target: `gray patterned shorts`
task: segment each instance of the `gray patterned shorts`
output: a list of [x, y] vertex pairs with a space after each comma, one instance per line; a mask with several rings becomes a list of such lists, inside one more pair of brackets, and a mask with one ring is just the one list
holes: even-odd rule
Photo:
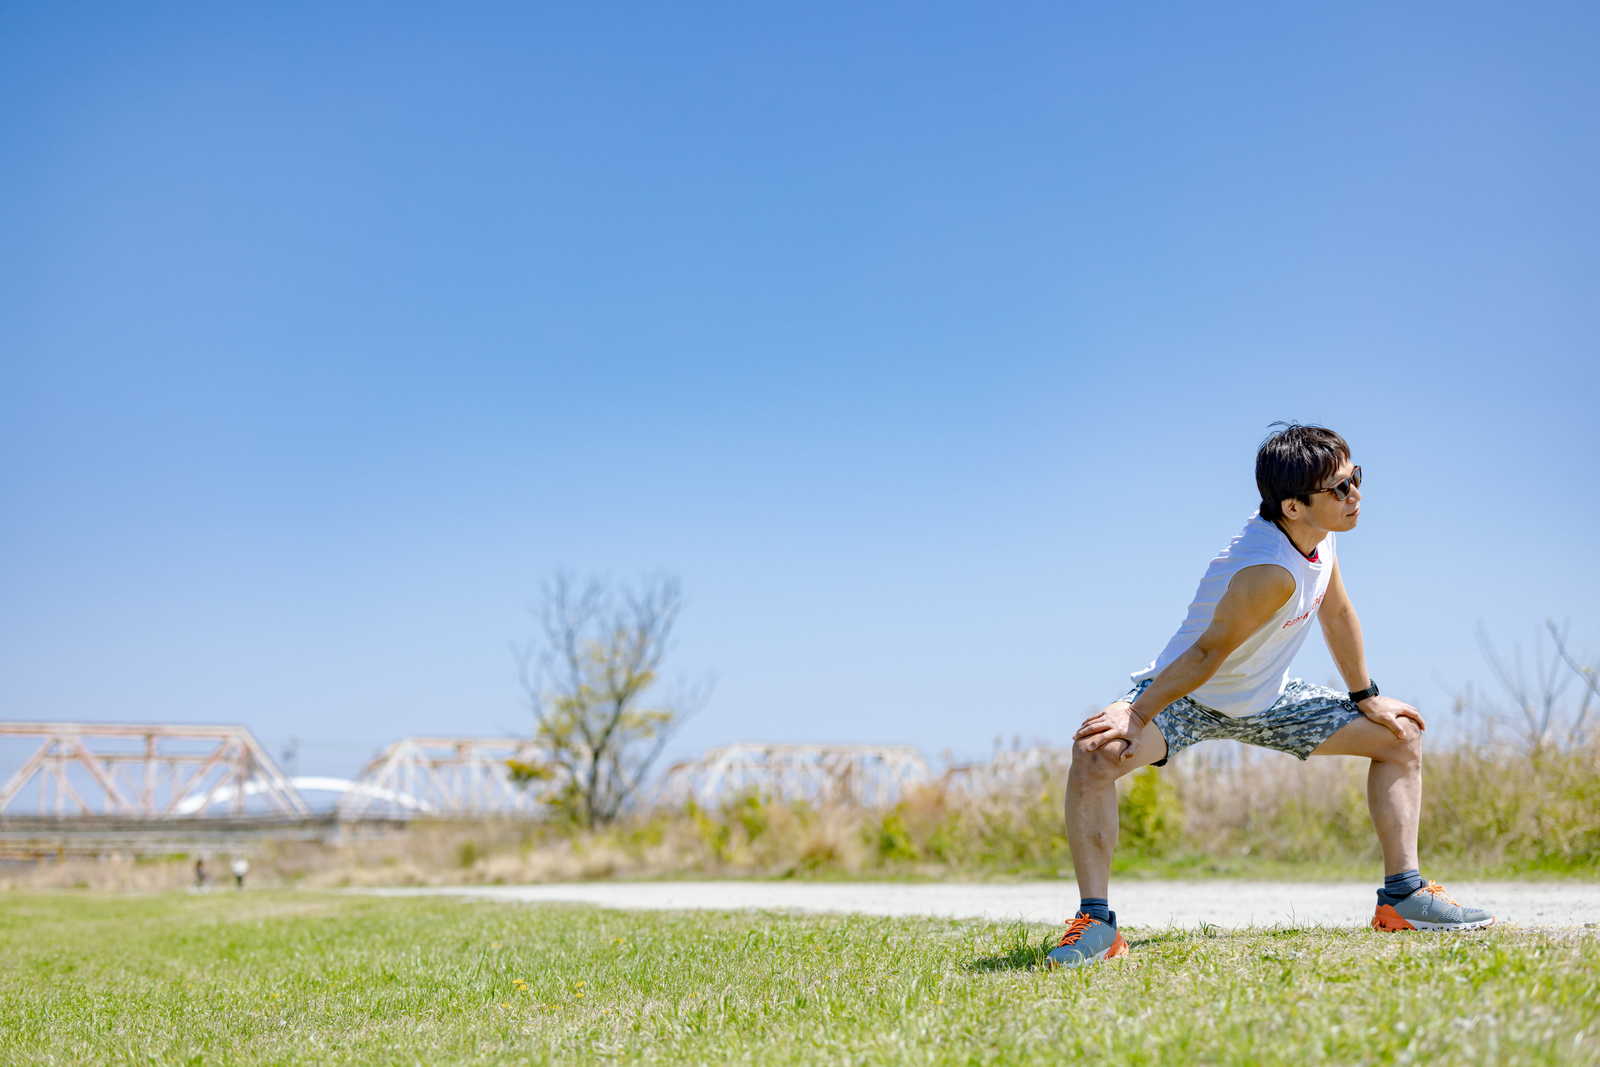
[[[1289, 681], [1280, 697], [1266, 710], [1253, 715], [1236, 718], [1222, 714], [1187, 697], [1179, 698], [1156, 715], [1153, 721], [1167, 742], [1167, 756], [1154, 765], [1160, 766], [1185, 749], [1203, 740], [1228, 739], [1289, 753], [1304, 761], [1320, 744], [1349, 722], [1362, 717], [1362, 712], [1342, 693], [1296, 679]], [[1121, 698], [1132, 702], [1152, 682], [1146, 678]]]

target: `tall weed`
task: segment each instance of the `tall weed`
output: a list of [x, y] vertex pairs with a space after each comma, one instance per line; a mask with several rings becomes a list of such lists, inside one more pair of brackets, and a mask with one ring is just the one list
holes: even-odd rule
[[[1072, 860], [1064, 832], [1065, 753], [1046, 753], [1027, 770], [964, 779], [954, 776], [910, 790], [889, 810], [815, 806], [745, 792], [716, 806], [642, 812], [602, 832], [589, 832], [566, 822], [419, 823], [408, 829], [328, 845], [285, 843], [254, 855], [250, 884], [348, 885], [482, 883], [677, 876], [1055, 876], [1069, 874]], [[1371, 874], [1380, 858], [1365, 804], [1366, 761], [1346, 756], [1306, 760], [1227, 743], [1209, 743], [1186, 751], [1164, 768], [1145, 768], [1119, 782], [1120, 837], [1115, 866], [1124, 873], [1286, 876]], [[1426, 754], [1420, 851], [1426, 871], [1442, 874], [1600, 873], [1600, 743], [1531, 748], [1488, 736]], [[191, 865], [113, 858], [19, 865], [0, 872], [0, 884], [154, 888], [187, 884]]]

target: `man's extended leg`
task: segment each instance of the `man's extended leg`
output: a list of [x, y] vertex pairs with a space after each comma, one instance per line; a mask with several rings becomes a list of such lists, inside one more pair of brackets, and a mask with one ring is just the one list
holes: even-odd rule
[[1081, 898], [1106, 898], [1108, 891], [1111, 862], [1118, 835], [1118, 819], [1115, 783], [1119, 778], [1141, 767], [1165, 758], [1167, 751], [1166, 740], [1157, 727], [1151, 722], [1141, 731], [1139, 747], [1131, 759], [1123, 761], [1105, 748], [1092, 751], [1086, 749], [1084, 740], [1075, 743], [1066, 794], [1066, 829]]
[[1418, 870], [1418, 831], [1421, 803], [1421, 730], [1407, 718], [1398, 719], [1402, 735], [1363, 717], [1347, 723], [1314, 750], [1312, 755], [1351, 755], [1371, 758], [1368, 777], [1369, 810], [1384, 856], [1386, 884], [1379, 892], [1379, 903], [1372, 925], [1382, 930], [1470, 930], [1494, 924], [1495, 918], [1489, 911], [1460, 905], [1436, 883], [1422, 880]]
[[1383, 854], [1386, 876], [1418, 868], [1417, 842], [1421, 803], [1421, 730], [1409, 719], [1398, 720], [1405, 737], [1398, 737], [1388, 728], [1361, 716], [1343, 726], [1313, 751], [1311, 755], [1346, 755], [1366, 757], [1371, 760], [1367, 784], [1369, 811]]
[[1123, 956], [1128, 950], [1107, 899], [1111, 858], [1119, 831], [1115, 786], [1117, 778], [1165, 757], [1168, 744], [1158, 728], [1148, 723], [1139, 734], [1139, 742], [1132, 759], [1120, 760], [1121, 741], [1091, 750], [1087, 738], [1075, 742], [1066, 798], [1066, 825], [1080, 892], [1080, 906], [1057, 945], [1046, 956], [1047, 965], [1053, 968], [1074, 967]]

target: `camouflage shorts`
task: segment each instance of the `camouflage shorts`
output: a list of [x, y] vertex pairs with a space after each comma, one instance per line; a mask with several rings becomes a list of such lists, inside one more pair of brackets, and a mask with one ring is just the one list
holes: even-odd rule
[[[1267, 710], [1250, 716], [1230, 717], [1186, 697], [1173, 702], [1156, 715], [1153, 721], [1167, 742], [1167, 756], [1155, 764], [1159, 766], [1185, 749], [1203, 740], [1228, 739], [1285, 752], [1305, 761], [1315, 748], [1345, 725], [1363, 714], [1343, 693], [1295, 679], [1288, 682], [1281, 696]], [[1136, 686], [1121, 699], [1132, 701], [1150, 684], [1149, 678]]]

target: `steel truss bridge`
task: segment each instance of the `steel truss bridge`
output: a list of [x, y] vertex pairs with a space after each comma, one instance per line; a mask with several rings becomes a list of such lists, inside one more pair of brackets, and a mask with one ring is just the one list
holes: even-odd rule
[[199, 815], [219, 806], [235, 817], [257, 812], [282, 817], [306, 817], [312, 813], [298, 792], [248, 730], [240, 726], [199, 726], [0, 722], [0, 737], [40, 737], [42, 741], [19, 770], [0, 789], [0, 815], [21, 812], [53, 817], [100, 815], [150, 819]]
[[741, 743], [710, 749], [700, 759], [680, 762], [669, 768], [656, 792], [655, 803], [665, 806], [680, 806], [691, 800], [706, 807], [745, 796], [784, 801], [803, 800], [811, 804], [886, 808], [899, 802], [910, 789], [936, 786], [954, 795], [974, 800], [1019, 790], [1034, 791], [1044, 783], [1065, 776], [1071, 760], [1071, 750], [1042, 747], [997, 751], [989, 763], [952, 765], [936, 776], [915, 747], [887, 745]]
[[394, 743], [368, 765], [340, 798], [337, 809], [341, 819], [436, 817], [468, 819], [495, 816], [537, 817], [545, 809], [537, 794], [512, 780], [511, 763], [546, 765], [546, 753], [528, 741], [480, 739], [411, 737]]
[[933, 782], [934, 777], [920, 752], [912, 746], [739, 743], [710, 749], [698, 760], [681, 762], [669, 768], [658, 791], [658, 804], [680, 805], [691, 799], [706, 806], [748, 793], [774, 800], [803, 800], [813, 804], [876, 807], [892, 806], [908, 788]]
[[[330, 840], [429, 819], [542, 818], [548, 786], [527, 789], [513, 778], [512, 765], [550, 767], [549, 754], [528, 740], [412, 736], [392, 743], [354, 779], [286, 776], [245, 727], [213, 726], [0, 722], [0, 742], [34, 742], [29, 756], [0, 788], [0, 856], [120, 851], [179, 852], [234, 845], [250, 839]], [[888, 807], [915, 787], [936, 785], [972, 799], [1038, 783], [1065, 772], [1071, 752], [1041, 748], [996, 753], [992, 763], [950, 767], [937, 777], [913, 746], [741, 743], [711, 748], [701, 758], [672, 765], [652, 795], [653, 804], [678, 807], [690, 801], [709, 806], [747, 795], [827, 806]], [[301, 791], [334, 794], [332, 807], [307, 805]]]
[[1071, 764], [1072, 750], [1047, 747], [1036, 747], [996, 751], [989, 764], [972, 764], [951, 766], [945, 774], [946, 786], [951, 792], [975, 799], [1035, 790], [1048, 781], [1065, 779]]
[[[508, 760], [543, 765], [543, 753], [527, 741], [463, 738], [407, 738], [391, 745], [355, 779], [286, 776], [258, 741], [242, 726], [0, 722], [0, 741], [31, 745], [31, 753], [0, 788], [0, 856], [120, 851], [178, 852], [256, 839], [326, 840], [418, 819], [537, 818], [544, 812], [538, 796], [513, 782]], [[313, 811], [301, 791], [335, 794], [333, 809]]]

